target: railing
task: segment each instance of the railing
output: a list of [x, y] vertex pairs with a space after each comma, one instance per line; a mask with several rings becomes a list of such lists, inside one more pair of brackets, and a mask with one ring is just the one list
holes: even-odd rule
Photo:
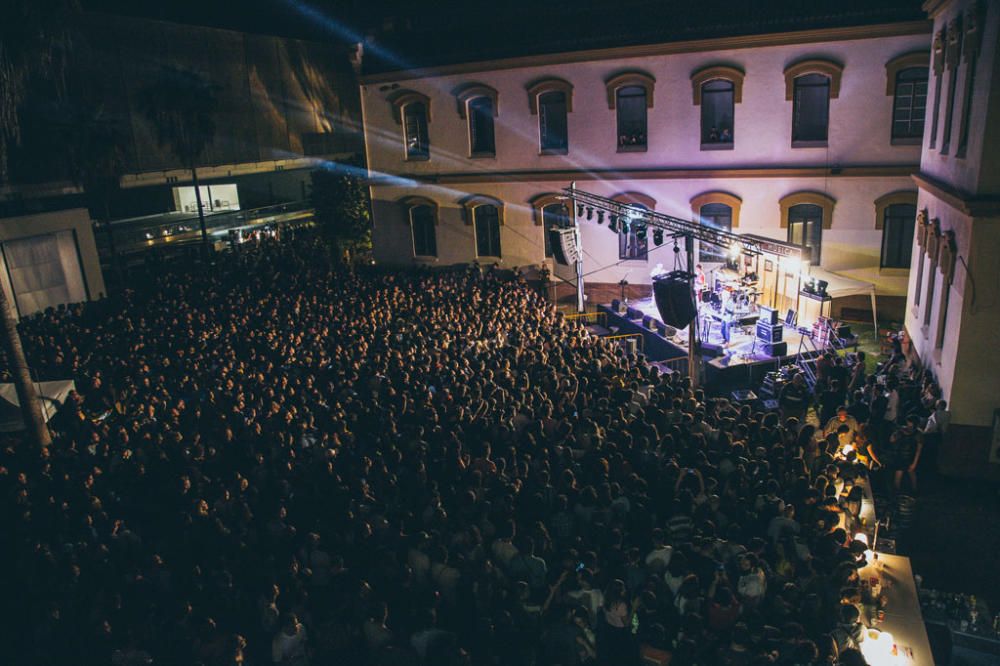
[[576, 313], [565, 315], [565, 319], [571, 321], [579, 321], [584, 324], [594, 324], [606, 326], [607, 320], [607, 313], [603, 312], [586, 312], [582, 313]]
[[666, 366], [670, 371], [678, 373], [683, 376], [687, 376], [689, 372], [689, 358], [685, 356], [658, 362], [658, 365]]
[[[108, 238], [109, 228], [114, 237], [114, 244], [117, 252], [124, 254], [143, 250], [154, 246], [182, 244], [199, 241], [201, 237], [200, 223], [197, 215], [176, 212], [133, 219], [114, 221], [110, 224], [101, 224], [94, 234], [100, 251], [111, 252]], [[220, 212], [205, 212], [206, 231], [217, 240], [229, 229], [264, 224], [274, 221], [287, 222], [312, 217], [313, 210], [309, 201], [303, 200], [238, 211]]]
[[643, 350], [644, 338], [642, 334], [636, 333], [629, 334], [621, 334], [609, 336], [605, 336], [603, 339], [611, 341], [616, 341], [631, 338], [637, 339], [638, 343], [638, 348], [641, 353]]

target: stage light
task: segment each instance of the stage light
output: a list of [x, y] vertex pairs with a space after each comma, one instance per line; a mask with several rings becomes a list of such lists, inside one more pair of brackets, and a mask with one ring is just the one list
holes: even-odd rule
[[733, 243], [729, 250], [729, 257], [734, 260], [738, 258], [742, 251], [741, 246], [737, 243]]
[[664, 233], [662, 229], [654, 229], [653, 234], [653, 240], [655, 245], [658, 246], [662, 245], [664, 242]]
[[619, 231], [618, 217], [615, 215], [610, 215], [609, 222], [608, 229], [617, 234]]
[[603, 224], [604, 220], [604, 216], [605, 214], [603, 210], [598, 210], [597, 213], [597, 224], [599, 225]]
[[647, 228], [645, 224], [641, 224], [636, 227], [636, 238], [641, 241], [646, 239], [647, 235]]
[[584, 205], [582, 204], [577, 204], [577, 216], [581, 218], [584, 214]]
[[586, 217], [587, 221], [592, 220], [594, 211], [593, 207], [587, 207], [586, 212]]

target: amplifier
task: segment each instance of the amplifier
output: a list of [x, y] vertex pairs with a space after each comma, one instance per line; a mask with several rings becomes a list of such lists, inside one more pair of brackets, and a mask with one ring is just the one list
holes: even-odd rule
[[851, 327], [846, 324], [839, 324], [836, 329], [838, 338], [851, 338], [852, 334]]
[[779, 322], [778, 310], [770, 308], [766, 306], [760, 306], [759, 309], [760, 321], [773, 325], [777, 325]]
[[763, 349], [765, 354], [776, 357], [787, 355], [787, 342], [781, 341], [776, 342], [768, 342], [763, 345]]
[[756, 337], [765, 342], [778, 342], [782, 340], [783, 336], [783, 325], [779, 324], [773, 325], [769, 325], [762, 321], [758, 321], [756, 327]]

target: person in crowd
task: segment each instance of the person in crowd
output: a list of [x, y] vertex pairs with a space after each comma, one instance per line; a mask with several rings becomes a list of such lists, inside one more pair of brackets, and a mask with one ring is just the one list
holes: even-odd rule
[[51, 424], [54, 444], [40, 450], [9, 434], [0, 444], [0, 502], [9, 538], [2, 554], [8, 601], [18, 600], [5, 650], [11, 663], [113, 662], [128, 659], [184, 664], [558, 664], [634, 665], [639, 662], [730, 665], [814, 660], [842, 623], [853, 636], [853, 618], [842, 619], [840, 591], [847, 580], [837, 564], [854, 560], [846, 531], [833, 529], [841, 501], [837, 464], [803, 421], [810, 394], [800, 376], [781, 393], [782, 419], [698, 390], [680, 373], [656, 374], [648, 362], [562, 316], [524, 279], [495, 267], [405, 272], [340, 267], [325, 242], [304, 233], [217, 255], [210, 267], [192, 259], [152, 263], [121, 293], [102, 301], [50, 310], [20, 322], [25, 351], [40, 379], [73, 378], [78, 389]]

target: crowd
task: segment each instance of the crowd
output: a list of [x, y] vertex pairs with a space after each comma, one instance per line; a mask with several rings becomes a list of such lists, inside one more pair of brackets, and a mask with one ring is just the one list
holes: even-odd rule
[[935, 470], [941, 438], [947, 431], [950, 421], [950, 413], [933, 376], [928, 370], [910, 361], [903, 352], [901, 333], [892, 338], [892, 355], [871, 374], [867, 374], [866, 356], [863, 351], [846, 358], [831, 352], [823, 355], [816, 361], [815, 388], [811, 392], [802, 373], [795, 376], [779, 393], [779, 402], [783, 416], [805, 420], [809, 408], [813, 408], [824, 437], [830, 438], [831, 446], [841, 451], [848, 445], [868, 466], [887, 472], [889, 492], [903, 491], [904, 477], [908, 477], [910, 492], [917, 492], [917, 469]]
[[115, 299], [45, 313], [22, 322], [22, 337], [33, 368], [44, 378], [73, 378], [78, 389], [51, 424], [56, 441], [44, 451], [9, 438], [0, 452], [0, 486], [5, 534], [3, 591], [9, 663], [88, 664], [543, 666], [664, 664], [732, 666], [862, 664], [858, 572], [863, 544], [853, 541], [856, 465], [834, 459], [823, 433], [794, 415], [786, 419], [705, 395], [677, 374], [667, 375], [561, 316], [523, 280], [494, 271], [396, 273], [337, 269], [321, 244], [303, 238], [218, 257], [212, 270], [164, 266]]

